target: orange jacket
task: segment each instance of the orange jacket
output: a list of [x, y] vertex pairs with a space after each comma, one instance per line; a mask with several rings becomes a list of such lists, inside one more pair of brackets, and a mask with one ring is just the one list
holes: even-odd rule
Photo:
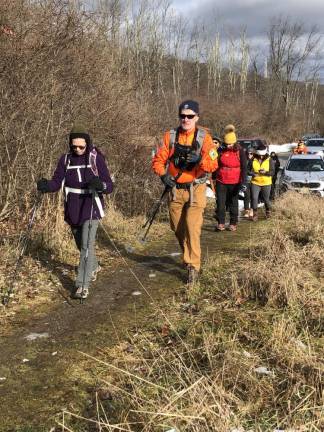
[[306, 154], [308, 153], [308, 149], [305, 145], [303, 146], [299, 146], [299, 147], [297, 146], [293, 151], [294, 154]]
[[[183, 171], [182, 174], [177, 181], [179, 183], [189, 183], [202, 176], [206, 173], [211, 173], [216, 170], [218, 166], [217, 157], [217, 150], [210, 134], [206, 133], [201, 150], [201, 161], [190, 171]], [[170, 141], [170, 131], [167, 131], [164, 135], [162, 144], [153, 159], [152, 164], [153, 171], [160, 176], [166, 174], [166, 166], [174, 151], [174, 146], [170, 151], [169, 147]], [[191, 146], [194, 136], [195, 130], [187, 131], [180, 130], [178, 140], [179, 144]], [[179, 172], [179, 169], [175, 167], [171, 160], [168, 171], [175, 178]]]

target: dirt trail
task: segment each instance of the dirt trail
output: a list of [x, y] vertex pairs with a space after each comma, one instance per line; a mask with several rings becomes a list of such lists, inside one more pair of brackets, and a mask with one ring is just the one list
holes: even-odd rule
[[[39, 317], [16, 318], [14, 331], [9, 335], [0, 338], [0, 431], [38, 431], [47, 430], [54, 425], [53, 417], [64, 408], [73, 408], [73, 403], [77, 407], [82, 392], [86, 392], [86, 384], [76, 378], [74, 371], [74, 365], [85, 359], [77, 350], [94, 355], [101, 347], [111, 346], [129, 329], [139, 326], [149, 311], [152, 300], [142, 289], [125, 265], [120, 265], [111, 273], [101, 272], [86, 302], [81, 306], [78, 301], [71, 301], [71, 305], [59, 296], [53, 308]], [[180, 261], [178, 246], [171, 232], [163, 242], [153, 242], [145, 251], [127, 253], [127, 261], [157, 303], [163, 298], [171, 296], [184, 286], [185, 274]], [[210, 215], [206, 215], [202, 236], [202, 244], [204, 256], [231, 251], [235, 254], [247, 253], [240, 245], [248, 239], [254, 226], [248, 222], [242, 223], [236, 233], [227, 232], [221, 233], [214, 233], [215, 222]], [[31, 337], [42, 335], [34, 340], [26, 340], [27, 336]], [[137, 296], [131, 294], [137, 291], [142, 293]]]

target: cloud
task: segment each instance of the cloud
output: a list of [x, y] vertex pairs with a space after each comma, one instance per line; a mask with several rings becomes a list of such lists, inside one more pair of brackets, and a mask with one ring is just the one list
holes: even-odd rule
[[320, 33], [324, 33], [324, 0], [310, 0], [306, 1], [298, 0], [259, 0], [232, 0], [228, 1], [220, 0], [202, 0], [198, 1], [173, 0], [172, 6], [181, 14], [192, 19], [203, 20], [209, 27], [221, 30], [223, 28], [233, 29], [239, 32], [242, 28], [246, 28], [249, 37], [254, 37], [266, 34], [271, 18], [280, 16], [284, 17], [290, 17], [293, 22], [297, 21], [304, 24], [306, 30], [316, 24]]

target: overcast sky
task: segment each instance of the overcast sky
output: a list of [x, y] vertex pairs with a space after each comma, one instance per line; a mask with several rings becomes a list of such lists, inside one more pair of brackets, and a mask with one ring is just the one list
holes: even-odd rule
[[291, 17], [293, 21], [299, 21], [303, 23], [307, 26], [317, 25], [321, 33], [324, 33], [324, 0], [223, 0], [172, 0], [172, 6], [183, 15], [193, 19], [195, 16], [204, 18], [209, 22], [213, 21], [215, 25], [219, 24], [236, 28], [246, 27], [250, 36], [257, 36], [264, 35], [271, 17], [282, 15]]
[[319, 55], [322, 60], [323, 64], [321, 68], [321, 81], [324, 83], [324, 0], [213, 0], [171, 0], [172, 6], [177, 12], [187, 18], [192, 22], [195, 18], [204, 22], [209, 29], [214, 29], [224, 35], [229, 31], [232, 35], [239, 34], [244, 27], [250, 40], [251, 47], [255, 46], [259, 48], [265, 45], [266, 36], [269, 25], [272, 18], [281, 16], [283, 18], [289, 17], [292, 22], [301, 22], [305, 27], [305, 31], [309, 31], [312, 26], [316, 25], [319, 33], [323, 35], [323, 39]]

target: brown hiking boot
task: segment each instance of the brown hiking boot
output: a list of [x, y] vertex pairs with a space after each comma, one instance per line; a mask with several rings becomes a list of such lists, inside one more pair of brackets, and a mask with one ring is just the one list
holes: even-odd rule
[[188, 265], [187, 268], [188, 274], [187, 285], [189, 286], [193, 286], [198, 280], [199, 273], [192, 265]]
[[249, 218], [250, 216], [250, 210], [248, 209], [246, 210], [244, 210], [243, 218], [244, 217], [245, 218]]
[[257, 211], [252, 211], [252, 213], [250, 217], [250, 220], [255, 222], [256, 220], [257, 222], [258, 218]]

